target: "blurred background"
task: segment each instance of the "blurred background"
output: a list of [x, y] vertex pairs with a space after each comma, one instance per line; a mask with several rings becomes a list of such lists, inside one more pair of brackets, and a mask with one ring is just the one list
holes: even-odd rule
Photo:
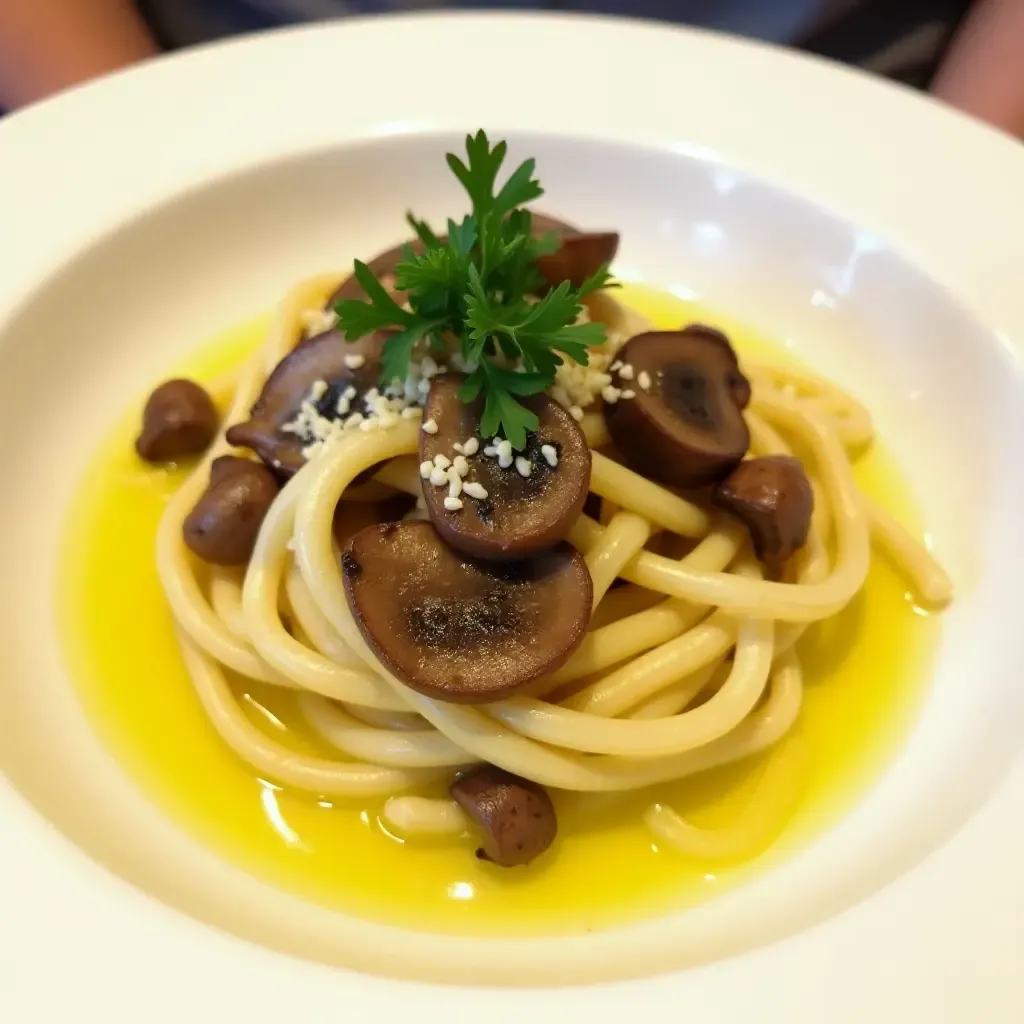
[[0, 0], [0, 110], [14, 110], [97, 76], [174, 49], [242, 33], [265, 30], [284, 25], [347, 16], [444, 9], [541, 10], [627, 15], [716, 29], [792, 47], [849, 64], [935, 94], [938, 98], [1021, 138], [1024, 132], [1024, 0], [667, 0], [492, 0], [483, 2], [419, 0]]

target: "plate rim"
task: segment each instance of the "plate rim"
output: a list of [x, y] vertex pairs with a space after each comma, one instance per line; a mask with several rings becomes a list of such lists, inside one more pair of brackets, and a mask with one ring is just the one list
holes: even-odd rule
[[[504, 45], [544, 35], [540, 49], [551, 54], [567, 42], [607, 58], [626, 73], [610, 106], [600, 94], [570, 122], [568, 112], [522, 110], [522, 96], [499, 84], [490, 96], [502, 130], [537, 130], [666, 148], [698, 149], [817, 202], [886, 239], [994, 329], [1019, 361], [1024, 354], [1024, 299], [999, 267], [1022, 265], [1024, 212], [1014, 209], [1014, 188], [1024, 177], [1024, 148], [998, 133], [908, 91], [817, 59], [709, 33], [597, 16], [441, 12], [348, 20], [232, 40], [165, 57], [65, 94], [0, 123], [0, 235], [19, 244], [0, 248], [0, 310], [13, 310], [68, 257], [113, 227], [168, 196], [262, 159], [279, 158], [325, 142], [354, 142], [381, 135], [475, 127], [481, 97], [465, 98], [459, 108], [394, 119], [402, 96], [385, 90], [366, 99], [366, 109], [336, 114], [330, 136], [314, 115], [329, 110], [331, 97], [299, 93], [317, 67], [327, 69], [335, 45], [362, 55], [352, 63], [370, 68], [375, 45], [411, 52], [454, 31], [484, 40], [497, 29]], [[1024, 1004], [1010, 983], [1024, 940], [1024, 881], [1011, 882], [1024, 849], [1024, 828], [1011, 826], [1024, 800], [1024, 765], [1019, 763], [959, 835], [906, 875], [845, 913], [770, 946], [678, 974], [585, 989], [515, 992], [516, 1016], [588, 1012], [597, 1019], [621, 1019], [639, 997], [729, 1020], [787, 1005], [802, 1019], [957, 1020], [953, 1006], [980, 1008], [978, 994], [987, 988], [993, 1021], [1018, 1017]], [[166, 1020], [191, 1012], [206, 1017], [244, 981], [251, 996], [244, 1008], [251, 1021], [277, 1020], [289, 995], [317, 1019], [327, 1017], [342, 991], [368, 1008], [496, 1015], [491, 993], [389, 981], [294, 961], [217, 932], [155, 901], [86, 859], [0, 778], [0, 823], [19, 840], [0, 856], [13, 869], [0, 871], [0, 900], [6, 908], [0, 943], [7, 964], [17, 963], [25, 932], [59, 931], [66, 909], [53, 895], [103, 915], [103, 934], [60, 954], [59, 968], [72, 970], [75, 1001], [112, 1005], [103, 968], [112, 955], [134, 966], [118, 997], [125, 1005], [148, 1005], [158, 984]], [[759, 86], [748, 117], [724, 116], [721, 101], [666, 122], [638, 110], [649, 87], [662, 81], [657, 58], [692, 64], [705, 76], [736, 76]], [[262, 112], [281, 133], [272, 135], [263, 119], [244, 120], [219, 136], [210, 130], [247, 111], [248, 91], [272, 64], [284, 71], [300, 52], [302, 69], [271, 78], [283, 93]], [[162, 949], [174, 951], [178, 984], [191, 963], [203, 982], [166, 1000], [165, 966], [138, 955], [141, 935], [159, 936]], [[197, 95], [230, 73], [235, 87], [214, 96], [205, 129], [189, 118], [181, 90]], [[892, 173], [884, 180], [865, 165], [861, 124], [869, 122]], [[953, 929], [948, 926], [950, 878], [977, 882]], [[170, 128], [176, 143], [154, 174], [131, 176], [132, 167], [148, 171], [145, 139], [157, 146]], [[117, 124], [130, 124], [135, 151], [112, 177], [109, 153], [118, 151]], [[88, 141], [76, 156], [74, 189], [46, 158]], [[804, 124], [829, 104], [849, 116], [807, 132]], [[23, 965], [12, 995], [33, 988], [33, 967], [52, 970], [52, 962]], [[936, 985], [935, 965], [955, 962], [958, 970]], [[861, 990], [865, 971], [886, 982], [869, 994]], [[284, 124], [287, 96], [303, 114]], [[957, 205], [957, 187], [973, 187], [971, 202]], [[947, 177], [933, 174], [940, 158]], [[243, 1008], [227, 1001], [221, 1013]]]

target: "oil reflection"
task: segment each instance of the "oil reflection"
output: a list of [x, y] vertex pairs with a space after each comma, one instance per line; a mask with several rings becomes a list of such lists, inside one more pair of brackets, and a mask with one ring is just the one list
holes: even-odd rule
[[450, 884], [447, 891], [450, 898], [454, 900], [467, 901], [473, 899], [475, 895], [475, 888], [471, 883], [463, 881], [458, 881]]
[[261, 801], [266, 817], [274, 829], [288, 845], [302, 849], [308, 849], [298, 834], [285, 820], [278, 803], [277, 794], [281, 788], [263, 780], [259, 780], [261, 788]]

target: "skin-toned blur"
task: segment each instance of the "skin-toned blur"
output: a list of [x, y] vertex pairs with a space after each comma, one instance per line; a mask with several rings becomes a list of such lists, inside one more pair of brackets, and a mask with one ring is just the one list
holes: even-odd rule
[[[591, 0], [548, 2], [433, 3], [428, 0], [374, 0], [363, 3], [335, 0], [117, 0], [0, 0], [0, 109], [13, 110], [100, 75], [156, 55], [163, 50], [229, 34], [353, 12], [473, 6], [576, 10], [645, 15], [727, 30], [797, 46], [926, 88], [946, 102], [1018, 137], [1024, 137], [1024, 11], [1023, 0], [978, 0], [960, 3], [920, 0], [728, 0], [695, 4], [693, 0]], [[924, 45], [930, 55], [913, 75], [900, 73], [899, 61]], [[859, 44], [866, 31], [875, 42]]]

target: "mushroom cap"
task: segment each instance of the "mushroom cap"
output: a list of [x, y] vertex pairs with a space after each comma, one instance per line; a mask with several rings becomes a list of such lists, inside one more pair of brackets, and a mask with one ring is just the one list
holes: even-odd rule
[[467, 558], [446, 545], [430, 522], [410, 521], [366, 528], [350, 538], [341, 560], [347, 600], [363, 636], [384, 666], [410, 687], [433, 698], [456, 703], [486, 703], [505, 697], [561, 666], [582, 641], [591, 615], [592, 583], [583, 557], [567, 545], [532, 559], [515, 563], [497, 563]]
[[[375, 359], [367, 359], [361, 367], [354, 369], [346, 365], [345, 358], [357, 355], [339, 330], [329, 330], [301, 342], [279, 362], [267, 379], [251, 410], [249, 419], [227, 429], [226, 438], [230, 444], [251, 449], [282, 478], [289, 478], [306, 464], [302, 450], [311, 442], [281, 429], [295, 418], [316, 381], [323, 380], [329, 385], [322, 397], [312, 403], [325, 419], [344, 419], [345, 415], [336, 413], [337, 400], [349, 386], [356, 388], [356, 395], [351, 401], [351, 411], [361, 410], [361, 401], [366, 392], [379, 386], [379, 365]], [[375, 333], [378, 343], [382, 343], [384, 337]]]
[[712, 496], [713, 503], [738, 517], [749, 529], [757, 556], [772, 572], [778, 572], [786, 561], [806, 543], [810, 528], [814, 502], [813, 490], [801, 462], [792, 456], [775, 455], [756, 458], [741, 462], [715, 489]]
[[219, 423], [219, 415], [211, 397], [203, 387], [189, 379], [174, 379], [163, 382], [150, 394], [144, 407], [141, 431], [136, 441], [136, 449], [141, 458], [151, 462], [164, 462], [183, 456], [199, 454], [208, 447], [216, 435]]
[[[420, 461], [432, 461], [437, 454], [452, 459], [456, 453], [453, 445], [475, 437], [480, 441], [477, 453], [467, 458], [471, 470], [466, 480], [480, 483], [487, 492], [487, 498], [481, 502], [462, 494], [463, 508], [452, 512], [444, 507], [448, 488], [424, 482], [424, 495], [431, 520], [447, 543], [471, 556], [508, 561], [523, 558], [551, 549], [565, 538], [581, 512], [588, 493], [592, 458], [585, 436], [571, 415], [556, 401], [544, 394], [523, 398], [520, 402], [538, 416], [538, 429], [528, 435], [526, 450], [516, 453], [531, 462], [530, 476], [524, 478], [514, 465], [503, 470], [496, 459], [483, 454], [491, 440], [478, 435], [484, 399], [464, 404], [457, 394], [466, 377], [458, 374], [441, 374], [433, 379], [424, 410], [424, 421], [435, 420], [437, 433], [420, 432]], [[550, 444], [557, 453], [557, 465], [551, 468], [540, 450]]]
[[[737, 357], [725, 335], [713, 328], [693, 324], [679, 331], [648, 332], [634, 337], [619, 350], [617, 358], [634, 370], [628, 385], [635, 397], [606, 405], [604, 413], [610, 436], [631, 467], [655, 480], [678, 487], [697, 487], [723, 478], [738, 464], [749, 447], [750, 433], [741, 411], [750, 400], [750, 385], [740, 370]], [[643, 372], [651, 381], [647, 390], [635, 383]]]
[[262, 463], [235, 456], [221, 456], [211, 464], [209, 485], [183, 523], [184, 541], [191, 551], [206, 562], [229, 566], [246, 564], [252, 554], [263, 520], [279, 490], [278, 480]]
[[525, 865], [549, 848], [557, 833], [557, 817], [549, 795], [541, 785], [485, 763], [464, 773], [449, 787], [452, 797], [473, 821], [480, 833], [482, 846], [476, 851], [479, 857], [505, 867]]

